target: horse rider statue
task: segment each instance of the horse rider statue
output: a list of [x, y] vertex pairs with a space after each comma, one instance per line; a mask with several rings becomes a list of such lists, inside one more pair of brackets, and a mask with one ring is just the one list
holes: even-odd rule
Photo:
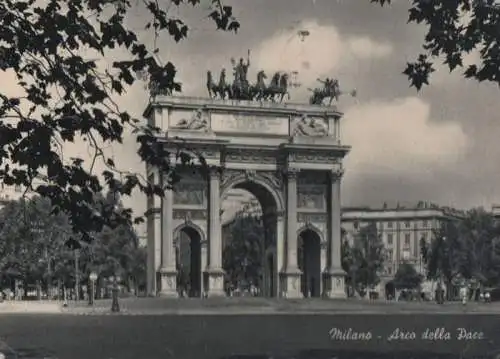
[[323, 84], [323, 88], [316, 88], [312, 90], [308, 89], [313, 92], [312, 96], [310, 98], [310, 104], [314, 104], [319, 105], [323, 104], [323, 100], [326, 98], [330, 98], [329, 104], [330, 106], [334, 98], [337, 102], [340, 96], [345, 94], [349, 94], [353, 97], [356, 97], [356, 90], [352, 90], [351, 92], [344, 92], [340, 90], [339, 82], [338, 79], [334, 79], [326, 78], [325, 80], [317, 79], [317, 81]]

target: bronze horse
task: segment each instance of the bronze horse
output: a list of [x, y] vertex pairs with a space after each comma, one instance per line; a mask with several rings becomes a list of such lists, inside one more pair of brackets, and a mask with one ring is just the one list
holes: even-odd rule
[[229, 99], [246, 100], [259, 100], [257, 101], [267, 100], [276, 101], [276, 97], [279, 97], [279, 101], [282, 102], [286, 94], [290, 100], [290, 95], [288, 91], [288, 74], [275, 73], [268, 87], [264, 81], [267, 77], [264, 71], [260, 70], [257, 74], [257, 81], [255, 85], [248, 83], [248, 81], [242, 81], [238, 79], [233, 83], [231, 84], [226, 83], [225, 69], [224, 68], [221, 72], [219, 84], [214, 84], [212, 73], [211, 71], [207, 71], [207, 81], [206, 85], [210, 98], [215, 98], [226, 99], [226, 93]]
[[327, 82], [325, 83], [323, 88], [316, 88], [312, 90], [308, 89], [313, 92], [309, 100], [310, 104], [320, 105], [323, 104], [323, 100], [326, 98], [331, 98], [328, 105], [331, 106], [334, 98], [338, 103], [340, 95], [348, 94], [352, 96], [352, 97], [356, 97], [356, 90], [352, 90], [351, 92], [345, 92], [341, 91], [338, 79], [330, 80], [327, 79]]
[[214, 83], [213, 78], [211, 71], [207, 71], [207, 84], [206, 82], [208, 92], [210, 98], [216, 98], [218, 95], [222, 99], [226, 99], [226, 93], [231, 98], [231, 91], [230, 86], [226, 83], [225, 78], [225, 72], [224, 68], [221, 72], [218, 85]]
[[281, 74], [281, 72], [276, 72], [273, 76], [269, 86], [265, 89], [264, 94], [264, 100], [270, 100], [274, 102], [276, 101], [276, 96], [280, 96], [278, 101], [282, 102], [286, 94], [289, 100], [290, 99], [290, 95], [288, 91], [288, 73]]

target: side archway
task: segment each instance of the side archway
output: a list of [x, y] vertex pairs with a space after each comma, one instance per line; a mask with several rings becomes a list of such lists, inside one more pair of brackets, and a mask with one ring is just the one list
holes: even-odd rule
[[202, 297], [202, 288], [203, 272], [202, 265], [202, 245], [205, 241], [205, 233], [200, 227], [193, 223], [188, 222], [180, 225], [174, 230], [174, 237], [176, 242], [177, 284], [177, 288], [182, 296], [195, 297]]
[[301, 290], [304, 297], [320, 297], [321, 293], [321, 246], [323, 234], [318, 228], [312, 225], [306, 225], [298, 231], [298, 236], [297, 261], [299, 268], [302, 272], [301, 281]]

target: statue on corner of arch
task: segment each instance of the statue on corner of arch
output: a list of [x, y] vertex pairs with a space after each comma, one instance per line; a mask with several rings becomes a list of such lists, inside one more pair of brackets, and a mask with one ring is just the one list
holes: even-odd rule
[[323, 137], [328, 135], [328, 128], [325, 122], [321, 119], [311, 118], [304, 113], [296, 123], [292, 136], [296, 136], [319, 137]]
[[202, 130], [209, 131], [209, 122], [202, 109], [197, 109], [199, 110], [195, 110], [190, 118], [184, 118], [179, 121], [180, 122], [174, 127], [178, 129], [189, 130]]

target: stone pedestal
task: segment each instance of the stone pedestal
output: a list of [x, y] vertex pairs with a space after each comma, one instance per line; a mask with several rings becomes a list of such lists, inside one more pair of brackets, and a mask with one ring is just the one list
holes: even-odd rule
[[208, 275], [208, 288], [207, 293], [208, 297], [221, 297], [226, 296], [224, 289], [224, 278], [225, 272], [221, 269], [210, 269], [210, 268], [206, 271]]
[[160, 270], [161, 280], [161, 289], [159, 292], [159, 296], [163, 297], [174, 298], [178, 298], [178, 294], [176, 286], [176, 282], [177, 274], [175, 268], [163, 268]]
[[284, 297], [288, 299], [299, 299], [304, 297], [301, 291], [301, 277], [302, 273], [299, 269], [292, 271], [287, 269], [287, 272], [282, 273], [284, 289]]
[[325, 274], [327, 282], [326, 289], [325, 293], [327, 298], [346, 298], [347, 294], [345, 290], [345, 280], [346, 274], [340, 267], [335, 269], [329, 269]]

